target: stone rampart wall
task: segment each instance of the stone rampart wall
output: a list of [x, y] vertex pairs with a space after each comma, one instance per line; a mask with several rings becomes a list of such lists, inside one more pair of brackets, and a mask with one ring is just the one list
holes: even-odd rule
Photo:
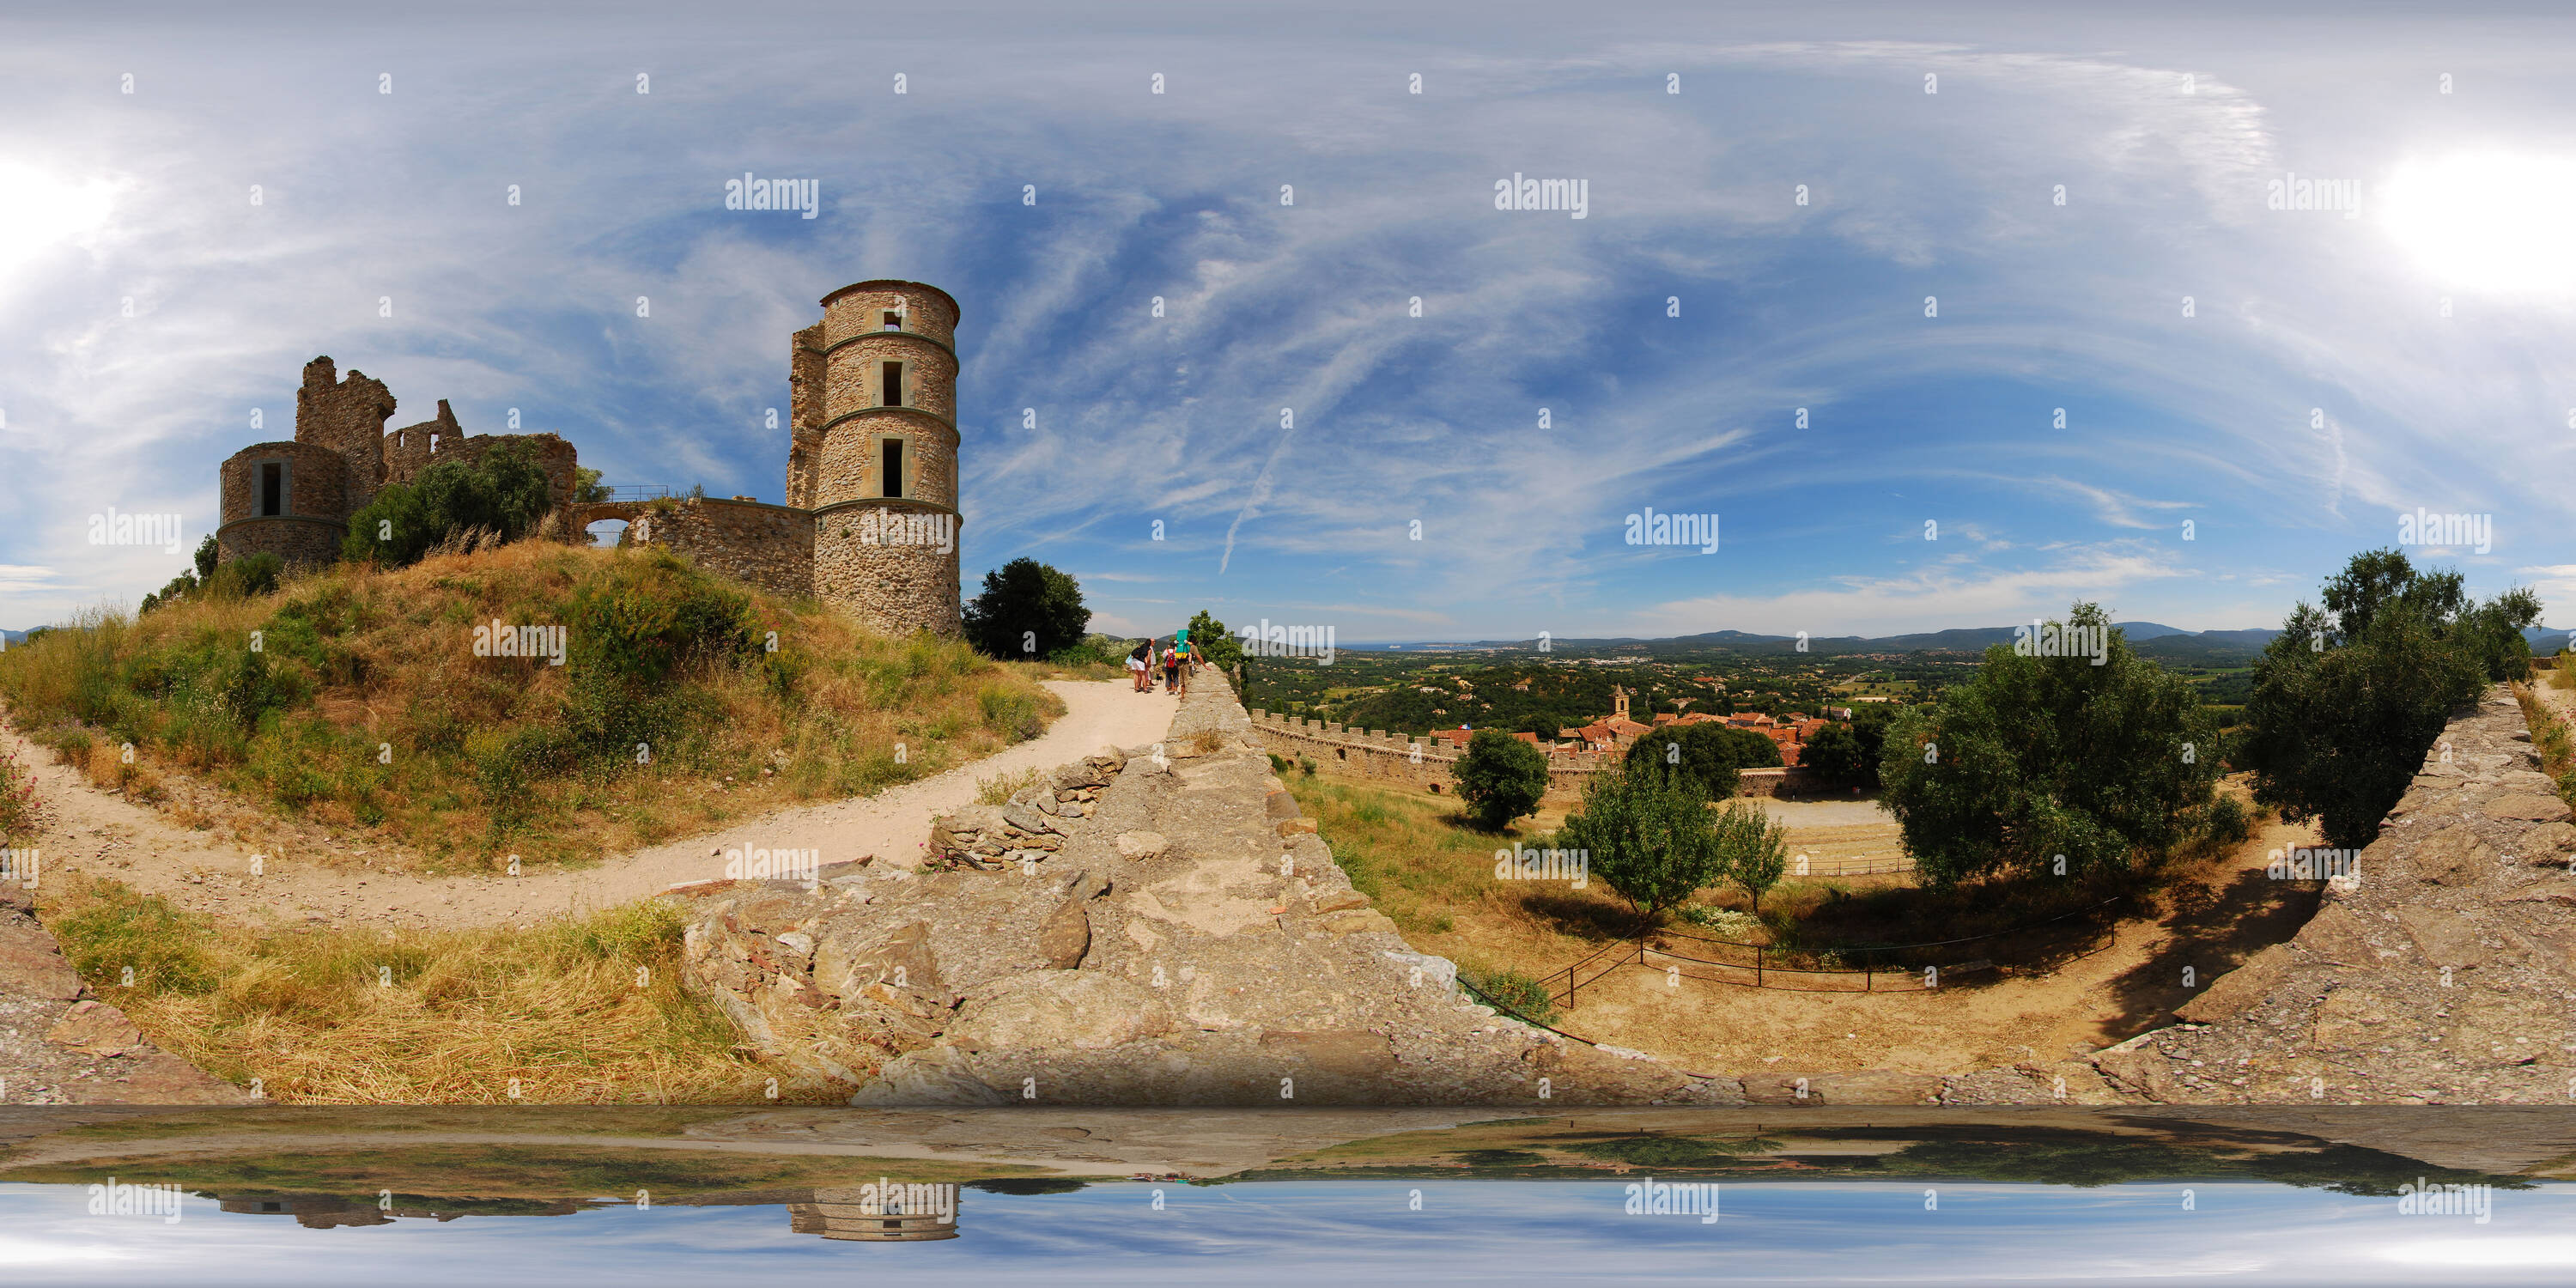
[[630, 520], [620, 545], [658, 545], [689, 556], [702, 567], [779, 595], [800, 598], [813, 596], [814, 517], [810, 512], [757, 502], [707, 499], [687, 499], [641, 506]]
[[[1250, 712], [1255, 735], [1269, 753], [1292, 757], [1302, 755], [1316, 762], [1318, 773], [1373, 781], [1434, 794], [1454, 793], [1454, 765], [1459, 755], [1442, 743], [1374, 730], [1349, 729], [1339, 723], [1277, 715], [1256, 709]], [[1550, 786], [1542, 802], [1560, 806], [1575, 804], [1593, 775], [1615, 768], [1624, 757], [1615, 753], [1548, 753]], [[1812, 775], [1795, 768], [1747, 769], [1740, 774], [1741, 796], [1768, 797], [1806, 792], [1822, 786]]]

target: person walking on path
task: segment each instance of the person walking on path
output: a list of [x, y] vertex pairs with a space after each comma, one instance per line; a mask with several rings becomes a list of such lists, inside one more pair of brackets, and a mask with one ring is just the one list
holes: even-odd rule
[[1150, 692], [1149, 655], [1151, 644], [1150, 639], [1137, 645], [1126, 658], [1125, 664], [1131, 675], [1132, 687], [1135, 692], [1141, 693]]

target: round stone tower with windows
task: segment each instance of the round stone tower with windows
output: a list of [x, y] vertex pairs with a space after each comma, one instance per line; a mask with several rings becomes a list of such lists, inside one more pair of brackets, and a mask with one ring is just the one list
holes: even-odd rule
[[897, 635], [923, 629], [950, 635], [960, 631], [959, 534], [954, 332], [960, 307], [945, 291], [916, 281], [872, 280], [846, 286], [823, 298], [824, 320], [795, 334], [791, 348], [791, 443], [786, 505], [812, 511], [814, 526], [813, 586], [818, 598], [840, 606], [871, 628]]

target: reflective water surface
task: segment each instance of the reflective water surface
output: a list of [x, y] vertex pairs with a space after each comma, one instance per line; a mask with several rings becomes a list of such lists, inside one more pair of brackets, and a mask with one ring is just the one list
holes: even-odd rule
[[1376, 1111], [302, 1108], [0, 1109], [0, 1261], [20, 1283], [682, 1283], [787, 1273], [896, 1274], [932, 1282], [1364, 1282], [1725, 1280], [1752, 1283], [2075, 1283], [2182, 1276], [2242, 1283], [2564, 1283], [2576, 1259], [2576, 1112], [2506, 1108], [2321, 1108], [2313, 1111], [1865, 1108], [1781, 1110]]

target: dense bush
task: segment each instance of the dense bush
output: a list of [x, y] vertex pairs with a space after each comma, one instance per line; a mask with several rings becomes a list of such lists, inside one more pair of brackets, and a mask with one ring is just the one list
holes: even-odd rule
[[447, 460], [432, 464], [408, 484], [387, 484], [351, 517], [341, 550], [342, 558], [356, 563], [372, 559], [386, 568], [408, 566], [452, 536], [475, 530], [487, 531], [507, 542], [535, 530], [551, 504], [548, 479], [525, 442], [508, 442], [484, 451], [470, 462]]
[[2003, 644], [1990, 647], [1974, 681], [1946, 691], [1934, 705], [1909, 710], [1889, 732], [1881, 765], [1885, 805], [1900, 821], [1903, 844], [1925, 878], [1938, 886], [1999, 873], [2028, 876], [2133, 870], [2166, 856], [2184, 836], [2188, 813], [2208, 805], [2219, 771], [2217, 730], [2188, 681], [2134, 655], [2098, 605], [2078, 603], [2063, 627], [2105, 631], [2104, 662], [2096, 666], [2091, 656], [2031, 657]]
[[987, 656], [1005, 660], [1032, 660], [1060, 652], [1082, 642], [1092, 612], [1083, 603], [1079, 586], [1069, 574], [1024, 556], [986, 574], [982, 592], [964, 606], [962, 626], [966, 639]]
[[1535, 812], [1548, 784], [1547, 758], [1535, 747], [1496, 730], [1476, 731], [1454, 767], [1457, 794], [1478, 826], [1497, 832], [1516, 818]]
[[239, 558], [218, 567], [204, 583], [204, 593], [216, 598], [242, 599], [273, 593], [284, 575], [283, 559], [275, 553], [260, 553]]
[[2516, 588], [2473, 608], [2466, 599], [2459, 572], [2418, 573], [2401, 552], [2381, 550], [2357, 555], [2323, 587], [2324, 612], [2302, 601], [2255, 665], [2255, 687], [2244, 712], [2249, 728], [2238, 756], [2255, 774], [2255, 799], [2295, 823], [2315, 816], [2331, 846], [2358, 849], [2375, 839], [2381, 819], [2396, 804], [2453, 710], [2473, 703], [2488, 682], [2523, 675], [2529, 653], [2520, 631], [2537, 619], [2541, 605], [2530, 591]]
[[1458, 970], [1460, 980], [1491, 1001], [1525, 1019], [1549, 1025], [1555, 1018], [1552, 995], [1544, 984], [1510, 969], [1485, 971], [1462, 967]]

